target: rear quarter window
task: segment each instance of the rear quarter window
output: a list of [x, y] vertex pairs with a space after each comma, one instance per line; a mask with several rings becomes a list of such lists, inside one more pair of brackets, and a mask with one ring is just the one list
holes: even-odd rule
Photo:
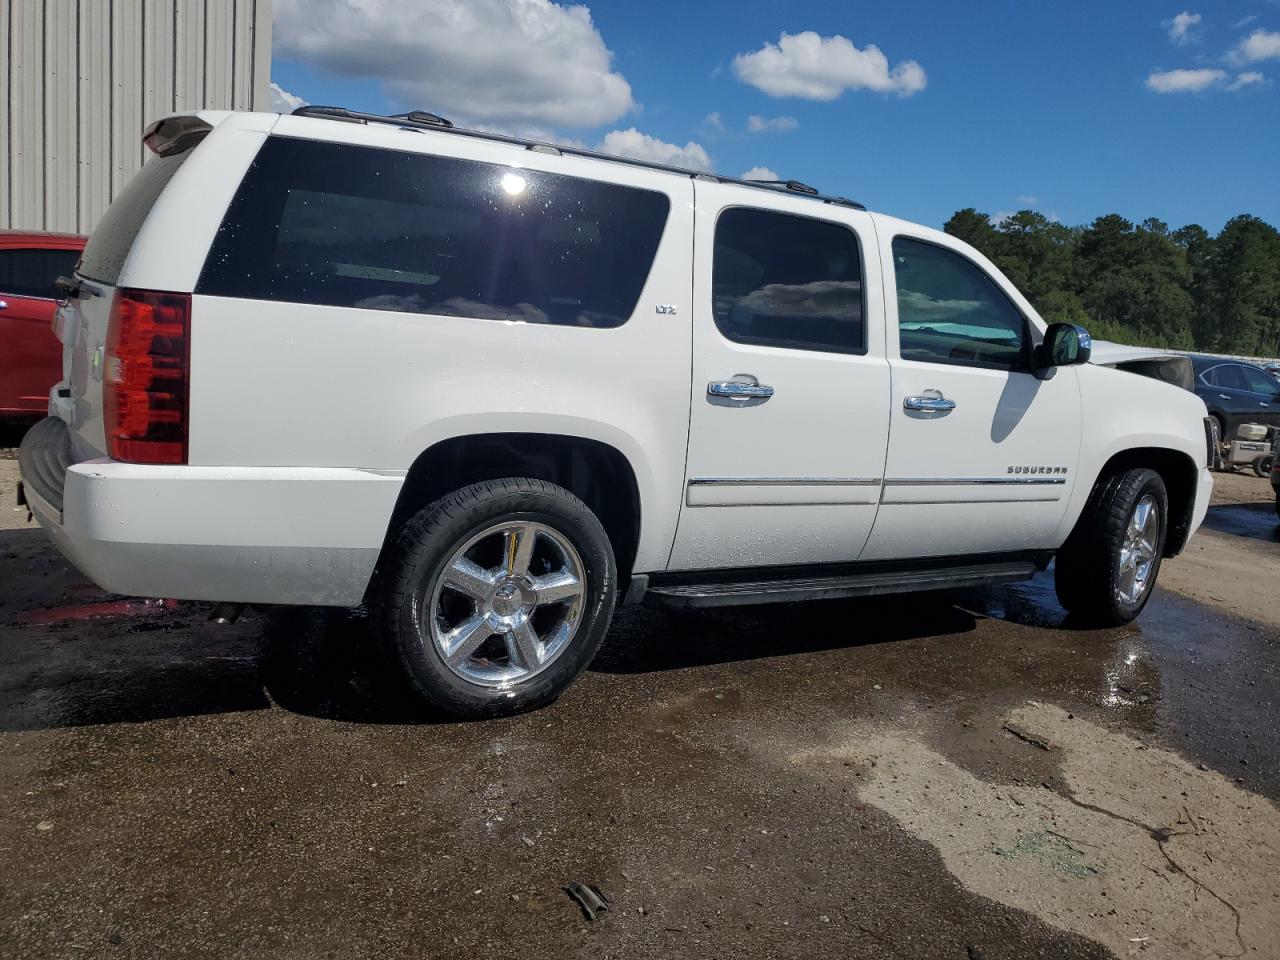
[[211, 248], [196, 292], [216, 296], [588, 327], [617, 327], [631, 316], [650, 271], [668, 215], [669, 199], [659, 192], [488, 163], [342, 144], [270, 137], [243, 180]]

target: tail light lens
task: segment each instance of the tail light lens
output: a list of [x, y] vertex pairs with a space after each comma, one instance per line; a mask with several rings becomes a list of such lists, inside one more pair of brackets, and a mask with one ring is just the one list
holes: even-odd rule
[[104, 422], [108, 457], [125, 462], [157, 464], [185, 464], [188, 456], [188, 412], [191, 294], [122, 289], [116, 292], [109, 319], [104, 370]]

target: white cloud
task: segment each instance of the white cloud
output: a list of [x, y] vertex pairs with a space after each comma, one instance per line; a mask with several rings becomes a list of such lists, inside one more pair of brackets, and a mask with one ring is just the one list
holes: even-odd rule
[[720, 112], [714, 111], [707, 114], [703, 121], [703, 126], [712, 133], [717, 134], [723, 134], [726, 129]]
[[1161, 94], [1185, 92], [1196, 92], [1220, 85], [1225, 81], [1227, 74], [1221, 69], [1200, 68], [1202, 69], [1178, 69], [1166, 71], [1156, 71], [1149, 74], [1146, 83], [1148, 89]]
[[742, 174], [740, 179], [749, 180], [779, 180], [781, 179], [777, 173], [768, 167], [762, 166], [754, 166]]
[[1174, 44], [1185, 45], [1198, 39], [1192, 29], [1201, 23], [1202, 18], [1200, 14], [1185, 11], [1178, 14], [1170, 20], [1161, 22], [1167, 29], [1169, 38]]
[[1246, 87], [1264, 84], [1266, 80], [1263, 74], [1257, 71], [1248, 71], [1237, 74], [1235, 78], [1228, 83], [1230, 76], [1226, 71], [1220, 69], [1202, 68], [1200, 69], [1179, 69], [1167, 71], [1154, 71], [1148, 77], [1146, 82], [1147, 88], [1159, 94], [1197, 92], [1212, 89], [1223, 89], [1229, 91], [1237, 91]]
[[1232, 29], [1239, 29], [1257, 20], [1259, 15], [1255, 14], [1252, 14], [1244, 17], [1232, 24]]
[[757, 115], [751, 115], [748, 119], [747, 130], [751, 133], [782, 132], [794, 130], [799, 127], [799, 123], [795, 118], [788, 116], [782, 116], [767, 118]]
[[875, 44], [860, 49], [842, 35], [823, 37], [810, 30], [796, 34], [782, 33], [777, 44], [767, 43], [758, 51], [737, 55], [732, 62], [732, 69], [738, 79], [774, 97], [797, 97], [821, 101], [833, 100], [847, 90], [867, 89], [906, 97], [923, 90], [926, 84], [926, 73], [915, 60], [902, 61], [891, 69], [887, 58]]
[[337, 75], [376, 79], [402, 107], [427, 109], [459, 121], [587, 128], [614, 121], [637, 107], [627, 80], [613, 69], [612, 56], [585, 5], [565, 6], [541, 0], [275, 0], [273, 33], [275, 57], [302, 62]]
[[1280, 32], [1273, 32], [1263, 29], [1259, 29], [1254, 31], [1237, 45], [1231, 52], [1231, 59], [1237, 62], [1254, 62], [1269, 59], [1280, 58]]
[[1018, 203], [1022, 204], [1028, 207], [1034, 207], [1038, 202], [1038, 197], [1034, 195], [1021, 195], [1016, 198]]
[[307, 105], [307, 101], [285, 90], [278, 84], [273, 81], [269, 85], [269, 105], [268, 109], [272, 112], [283, 113], [290, 113], [295, 109]]
[[1248, 86], [1257, 85], [1265, 83], [1265, 78], [1262, 73], [1255, 71], [1249, 71], [1238, 74], [1236, 78], [1226, 89], [1233, 91], [1241, 89]]
[[643, 133], [633, 127], [626, 130], [614, 130], [606, 134], [596, 149], [600, 152], [641, 160], [704, 171], [712, 170], [712, 162], [706, 150], [698, 143], [691, 141], [682, 147], [676, 144], [663, 141]]

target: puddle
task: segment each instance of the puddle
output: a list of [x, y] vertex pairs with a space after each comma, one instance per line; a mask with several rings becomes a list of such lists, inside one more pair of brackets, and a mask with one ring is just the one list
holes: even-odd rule
[[1269, 542], [1280, 542], [1280, 516], [1277, 516], [1275, 505], [1271, 503], [1258, 503], [1214, 506], [1209, 509], [1204, 522], [1205, 527], [1221, 533]]

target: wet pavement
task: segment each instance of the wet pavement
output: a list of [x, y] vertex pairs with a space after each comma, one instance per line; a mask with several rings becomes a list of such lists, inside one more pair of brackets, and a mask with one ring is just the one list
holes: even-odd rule
[[[0, 529], [0, 957], [902, 957], [943, 958], [1275, 956], [1280, 938], [1280, 629], [1160, 591], [1136, 625], [1101, 631], [1075, 629], [1053, 599], [1051, 578], [987, 591], [678, 614], [641, 609], [622, 610], [600, 656], [558, 704], [532, 715], [482, 723], [424, 723], [389, 699], [359, 615], [293, 611], [215, 627], [199, 605], [114, 605], [82, 618], [87, 604], [112, 604], [61, 562], [34, 528]], [[1207, 536], [1249, 538], [1258, 551], [1258, 589], [1275, 591], [1280, 563], [1273, 512], [1215, 506]], [[592, 923], [562, 889], [573, 880], [598, 885], [611, 910]]]

